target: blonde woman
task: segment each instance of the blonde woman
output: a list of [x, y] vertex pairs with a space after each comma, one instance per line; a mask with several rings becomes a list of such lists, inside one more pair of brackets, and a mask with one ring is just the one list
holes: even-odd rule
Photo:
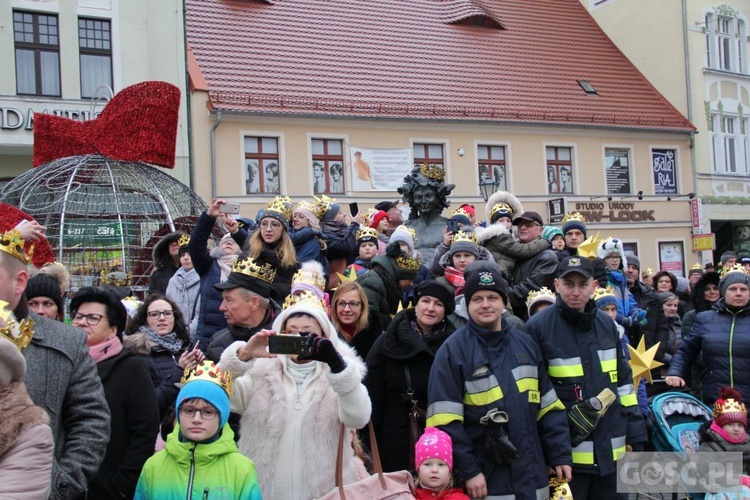
[[383, 330], [382, 322], [378, 314], [370, 315], [368, 299], [361, 285], [355, 281], [340, 283], [336, 290], [331, 301], [331, 319], [340, 337], [348, 344], [355, 349], [358, 355], [364, 360], [375, 342]]

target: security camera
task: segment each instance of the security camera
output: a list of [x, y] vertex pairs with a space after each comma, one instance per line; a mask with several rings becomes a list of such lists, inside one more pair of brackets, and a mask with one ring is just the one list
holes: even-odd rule
[[462, 148], [458, 148], [457, 153], [460, 156], [464, 156], [465, 152], [466, 151]]

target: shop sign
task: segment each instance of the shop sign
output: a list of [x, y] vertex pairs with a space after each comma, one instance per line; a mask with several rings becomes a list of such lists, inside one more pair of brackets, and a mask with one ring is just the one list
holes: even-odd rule
[[581, 213], [587, 222], [640, 222], [655, 221], [654, 210], [635, 210], [635, 202], [584, 202], [575, 204], [575, 211]]
[[698, 251], [709, 251], [714, 250], [715, 246], [715, 237], [714, 233], [708, 233], [706, 234], [697, 234], [693, 235], [693, 250], [697, 252]]

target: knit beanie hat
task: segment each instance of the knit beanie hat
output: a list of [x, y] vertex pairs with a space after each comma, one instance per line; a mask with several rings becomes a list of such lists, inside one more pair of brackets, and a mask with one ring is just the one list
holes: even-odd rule
[[473, 294], [479, 291], [488, 290], [498, 293], [503, 298], [504, 304], [508, 302], [506, 282], [502, 276], [498, 266], [494, 262], [486, 261], [475, 261], [466, 268], [464, 272], [465, 283], [464, 288], [464, 295], [466, 303], [469, 303]]
[[178, 413], [184, 401], [199, 398], [204, 400], [213, 406], [219, 412], [219, 429], [222, 429], [228, 420], [230, 412], [230, 400], [229, 395], [232, 390], [232, 384], [231, 375], [223, 370], [213, 362], [206, 360], [193, 369], [187, 368], [182, 380], [183, 386], [177, 397], [176, 404], [176, 409]]
[[334, 220], [340, 211], [341, 208], [339, 204], [334, 202], [327, 205], [327, 210], [324, 214], [323, 219], [325, 221], [329, 221]]
[[491, 211], [490, 224], [494, 224], [496, 222], [502, 217], [508, 217], [512, 222], [514, 214], [511, 206], [506, 203], [498, 203], [492, 206]]
[[640, 271], [641, 267], [641, 263], [639, 257], [635, 255], [635, 254], [631, 252], [627, 252], [625, 255], [627, 259], [628, 265], [632, 265], [638, 269]]
[[415, 465], [417, 468], [426, 460], [436, 458], [443, 460], [448, 466], [452, 474], [453, 464], [452, 441], [448, 434], [438, 428], [432, 427], [427, 427], [424, 432], [415, 445]]
[[670, 300], [678, 298], [674, 293], [670, 292], [666, 291], [668, 292], [661, 292], [657, 293], [658, 298], [659, 298], [661, 304], [663, 304]]
[[689, 269], [688, 274], [688, 278], [696, 274], [700, 276], [703, 276], [705, 272], [701, 264], [700, 263], [696, 263]]
[[564, 221], [562, 226], [562, 230], [563, 234], [567, 234], [567, 232], [573, 229], [577, 229], [583, 232], [584, 238], [587, 237], [587, 231], [585, 223], [581, 214], [576, 212], [577, 213], [568, 214], [565, 216]]
[[723, 276], [719, 284], [720, 292], [723, 298], [728, 287], [733, 284], [740, 283], [744, 284], [750, 288], [750, 276], [747, 275], [741, 265], [735, 265], [727, 270]]
[[713, 415], [716, 424], [720, 427], [732, 422], [738, 422], [747, 428], [747, 412], [746, 407], [742, 400], [742, 395], [736, 390], [730, 387], [722, 387], [719, 391], [719, 396], [713, 406]]
[[404, 242], [408, 246], [410, 255], [414, 256], [415, 247], [416, 239], [413, 230], [404, 225], [399, 225], [390, 236], [389, 243], [399, 242]]
[[381, 210], [378, 210], [372, 215], [370, 224], [370, 228], [376, 229], [383, 218], [387, 218], [388, 216], [386, 212]]
[[0, 388], [4, 388], [11, 383], [22, 380], [25, 374], [26, 366], [25, 358], [16, 345], [0, 334]]
[[414, 293], [415, 303], [423, 296], [433, 297], [436, 298], [442, 302], [445, 308], [445, 317], [453, 313], [455, 308], [455, 299], [453, 293], [444, 286], [435, 280], [430, 280], [421, 282], [414, 288]]
[[541, 237], [550, 242], [552, 242], [555, 237], [558, 236], [564, 237], [562, 230], [560, 228], [553, 226], [544, 226]]
[[721, 254], [720, 260], [720, 264], [722, 267], [726, 265], [729, 260], [733, 259], [737, 260], [737, 254], [732, 251], [725, 251], [725, 252]]
[[64, 314], [64, 307], [60, 287], [58, 281], [51, 276], [44, 274], [37, 274], [29, 279], [25, 291], [25, 295], [27, 300], [38, 297], [46, 297], [54, 301], [58, 309], [58, 314]]
[[473, 230], [459, 230], [454, 236], [450, 247], [448, 251], [449, 257], [451, 259], [455, 253], [462, 252], [467, 252], [473, 255], [478, 259], [480, 258], [480, 252], [477, 243], [477, 237]]

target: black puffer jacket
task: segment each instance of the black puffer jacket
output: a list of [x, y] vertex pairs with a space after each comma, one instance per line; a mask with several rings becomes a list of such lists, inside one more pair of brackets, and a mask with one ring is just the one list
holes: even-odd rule
[[183, 350], [173, 353], [157, 345], [149, 339], [146, 333], [136, 333], [124, 337], [123, 345], [146, 362], [150, 372], [159, 408], [161, 422], [171, 406], [175, 402], [180, 389], [179, 384], [184, 371], [177, 365]]
[[372, 403], [372, 421], [378, 442], [382, 466], [385, 471], [408, 470], [410, 443], [409, 411], [412, 405], [408, 396], [405, 369], [408, 367], [412, 387], [418, 406], [424, 410], [428, 408], [427, 393], [429, 373], [437, 350], [455, 330], [452, 324], [446, 320], [443, 329], [429, 337], [425, 337], [415, 330], [412, 324], [416, 319], [415, 309], [407, 309], [396, 315], [386, 330], [375, 342], [367, 358], [368, 371], [365, 381]]
[[173, 260], [169, 253], [169, 247], [171, 243], [178, 240], [180, 236], [187, 234], [182, 231], [177, 231], [164, 236], [154, 247], [153, 252], [154, 270], [149, 280], [148, 293], [158, 292], [165, 295], [169, 281], [179, 267], [175, 265]]
[[689, 375], [692, 366], [699, 354], [703, 356], [700, 386], [701, 398], [707, 405], [712, 405], [717, 397], [719, 389], [723, 386], [731, 386], [740, 392], [746, 401], [750, 396], [750, 305], [737, 311], [727, 308], [722, 297], [710, 310], [698, 314], [690, 334], [683, 338], [683, 343], [672, 361], [667, 375], [685, 378]]
[[275, 318], [280, 312], [280, 308], [278, 304], [271, 300], [265, 316], [258, 326], [250, 328], [229, 325], [228, 327], [215, 333], [205, 353], [206, 357], [216, 363], [220, 361], [221, 355], [228, 346], [236, 341], [242, 341], [247, 342], [254, 334], [263, 329], [270, 329]]

